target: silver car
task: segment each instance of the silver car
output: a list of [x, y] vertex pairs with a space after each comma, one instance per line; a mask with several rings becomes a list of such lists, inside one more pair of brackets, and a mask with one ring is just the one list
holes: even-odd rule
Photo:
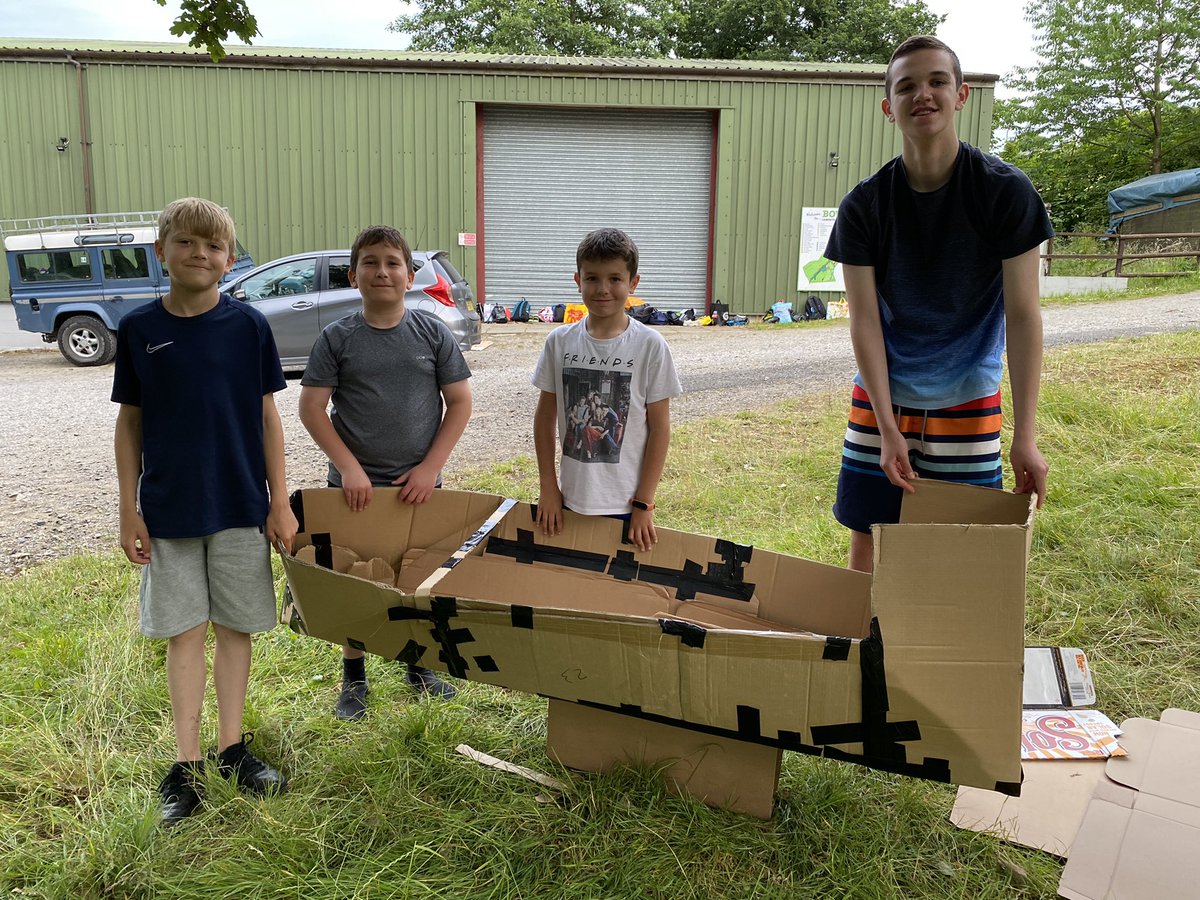
[[[332, 250], [292, 255], [266, 263], [222, 287], [236, 299], [250, 303], [266, 317], [272, 330], [284, 369], [302, 369], [319, 334], [328, 324], [362, 308], [359, 291], [350, 286], [348, 278], [350, 255], [349, 250]], [[414, 281], [404, 300], [407, 309], [418, 309], [435, 314], [447, 325], [462, 350], [467, 350], [481, 342], [480, 320], [470, 285], [454, 267], [445, 251], [413, 251]]]

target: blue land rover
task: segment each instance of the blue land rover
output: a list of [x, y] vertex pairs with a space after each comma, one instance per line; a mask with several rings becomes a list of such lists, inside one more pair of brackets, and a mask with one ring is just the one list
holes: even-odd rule
[[[63, 356], [77, 366], [94, 366], [109, 363], [115, 354], [115, 333], [119, 321], [127, 312], [169, 292], [169, 279], [154, 252], [158, 212], [144, 212], [9, 220], [0, 223], [14, 311], [19, 329], [41, 334], [45, 342], [56, 342]], [[254, 262], [239, 242], [230, 279], [254, 267]]]

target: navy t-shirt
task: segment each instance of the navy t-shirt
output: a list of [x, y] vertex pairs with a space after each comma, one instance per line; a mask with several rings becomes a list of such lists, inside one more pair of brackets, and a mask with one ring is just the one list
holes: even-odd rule
[[287, 387], [269, 324], [258, 311], [222, 293], [217, 306], [196, 317], [180, 317], [169, 313], [158, 299], [124, 316], [118, 328], [112, 401], [141, 408], [143, 449], [139, 502], [151, 538], [184, 538], [205, 536], [228, 528], [262, 526], [269, 512], [263, 434], [263, 396]]
[[950, 180], [935, 192], [921, 193], [910, 188], [900, 156], [891, 161], [872, 177], [858, 184], [843, 200], [824, 255], [844, 264], [874, 267], [892, 399], [895, 404], [923, 408], [944, 408], [994, 394], [1001, 380], [1004, 333], [1002, 262], [1032, 249], [1054, 234], [1043, 202], [1027, 176], [1017, 168], [962, 141]]

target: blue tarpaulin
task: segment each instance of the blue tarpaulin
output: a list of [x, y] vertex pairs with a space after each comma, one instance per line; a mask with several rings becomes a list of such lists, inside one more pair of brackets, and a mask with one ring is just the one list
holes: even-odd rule
[[[1200, 167], [1148, 176], [1109, 192], [1107, 203], [1110, 214], [1110, 230], [1116, 228], [1122, 221], [1189, 203], [1200, 202]], [[1154, 207], [1136, 212], [1131, 211], [1148, 206]]]

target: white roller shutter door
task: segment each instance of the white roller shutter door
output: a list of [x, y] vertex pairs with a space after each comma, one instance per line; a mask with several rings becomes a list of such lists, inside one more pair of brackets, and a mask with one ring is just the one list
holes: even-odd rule
[[630, 234], [639, 247], [641, 281], [636, 294], [663, 310], [703, 309], [706, 296], [713, 119], [710, 113], [689, 111], [488, 107], [483, 110], [485, 300], [509, 304], [525, 296], [535, 308], [555, 303], [579, 301], [572, 279], [577, 245], [586, 232], [599, 227], [618, 227]]

